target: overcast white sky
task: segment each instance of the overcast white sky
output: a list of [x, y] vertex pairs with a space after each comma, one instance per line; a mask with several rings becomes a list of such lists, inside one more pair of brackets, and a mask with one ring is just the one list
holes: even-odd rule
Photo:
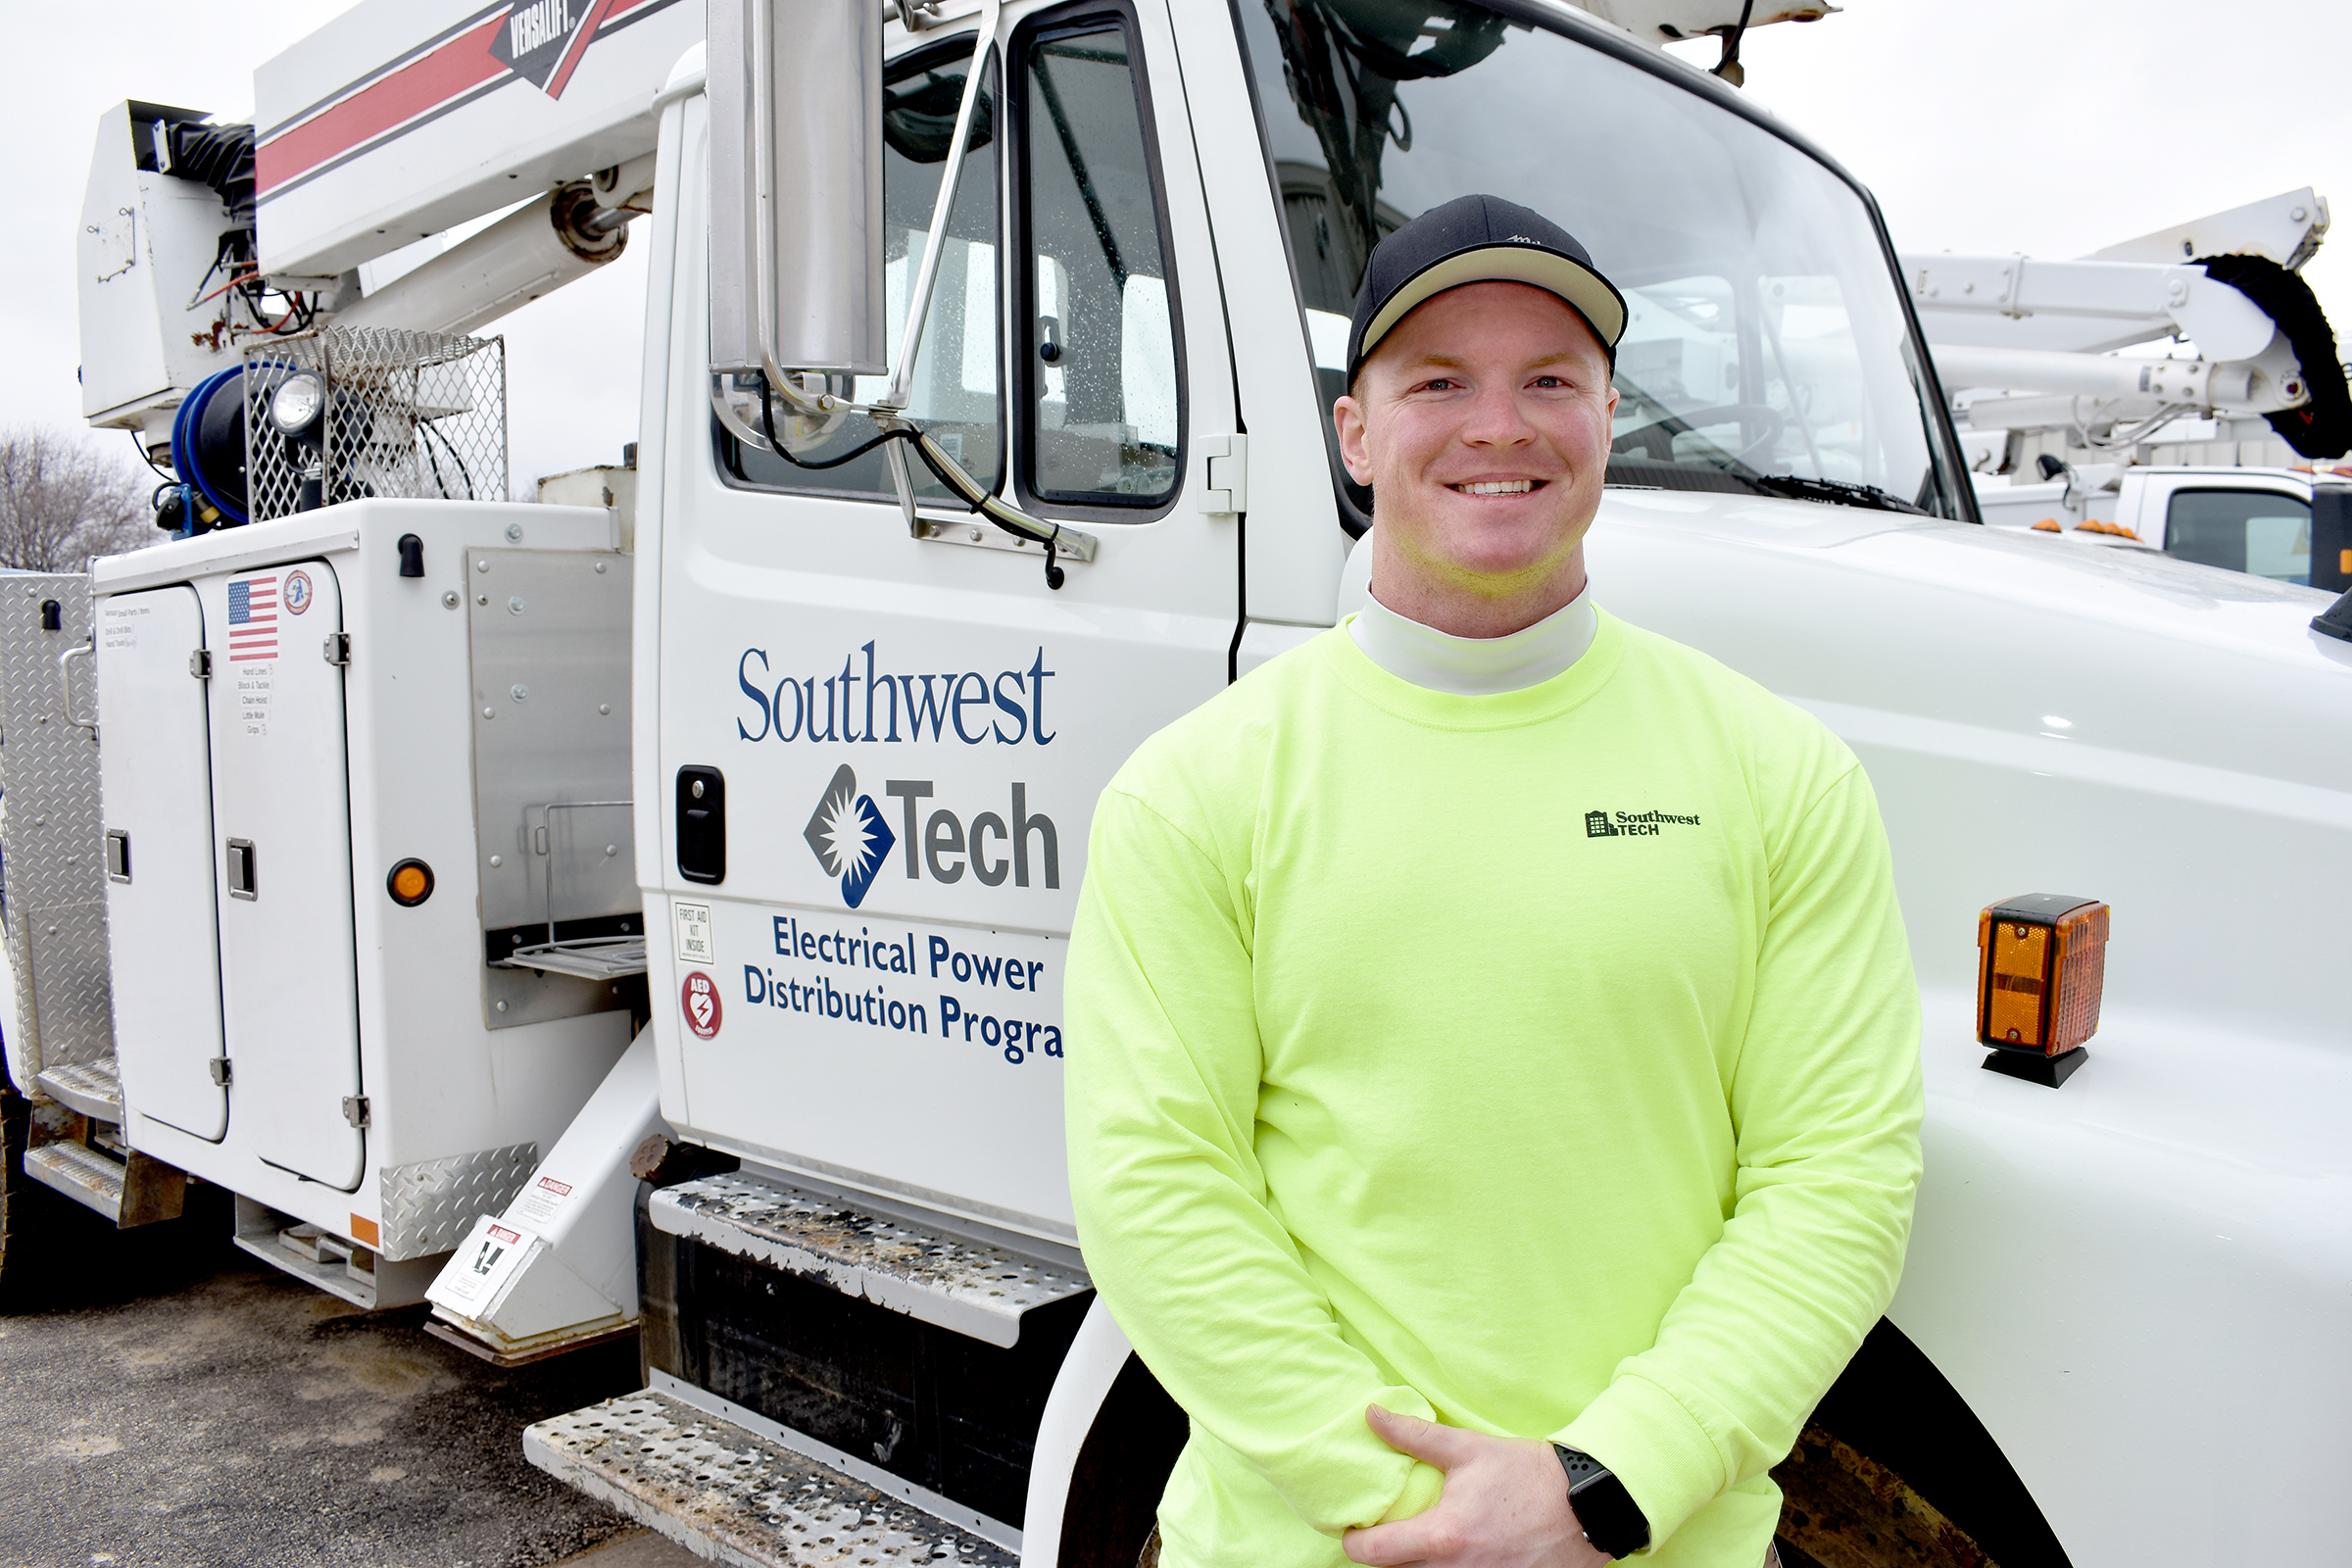
[[[1899, 248], [2067, 256], [2307, 184], [2337, 202], [2338, 236], [2305, 271], [2340, 333], [2352, 329], [2352, 104], [2336, 68], [2352, 39], [2352, 6], [2338, 0], [1849, 0], [1849, 10], [1817, 24], [1757, 28], [1744, 47], [1749, 92], [1804, 129], [1876, 191]], [[78, 428], [73, 243], [97, 118], [111, 103], [132, 96], [240, 116], [250, 111], [252, 68], [347, 7], [332, 0], [115, 0], [110, 5], [49, 7], [0, 0], [0, 43], [15, 66], [0, 110], [0, 134], [13, 149], [11, 240], [0, 251], [0, 421]], [[645, 254], [636, 246], [621, 261], [491, 327], [508, 337], [513, 471], [517, 481], [615, 458], [634, 433]], [[129, 458], [128, 438], [110, 432], [102, 439]]]

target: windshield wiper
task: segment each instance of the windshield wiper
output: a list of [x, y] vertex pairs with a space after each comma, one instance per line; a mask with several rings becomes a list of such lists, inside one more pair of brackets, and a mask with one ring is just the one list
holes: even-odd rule
[[1847, 505], [1922, 516], [1934, 515], [1916, 505], [1873, 485], [1788, 474], [1741, 473], [1740, 479], [1764, 493], [1799, 500]]

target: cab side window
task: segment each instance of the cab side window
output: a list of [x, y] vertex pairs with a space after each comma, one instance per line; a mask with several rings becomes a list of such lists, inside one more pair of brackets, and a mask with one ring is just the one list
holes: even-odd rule
[[1024, 248], [1019, 284], [1025, 330], [1014, 342], [1022, 368], [1021, 474], [1027, 491], [1040, 500], [1096, 507], [1154, 507], [1174, 495], [1181, 470], [1181, 398], [1173, 302], [1129, 30], [1121, 19], [1107, 16], [1042, 29], [1018, 48]]
[[2311, 507], [2303, 500], [2258, 489], [2182, 490], [2172, 495], [2168, 505], [2164, 551], [2179, 558], [2283, 582], [2307, 585], [2311, 582]]

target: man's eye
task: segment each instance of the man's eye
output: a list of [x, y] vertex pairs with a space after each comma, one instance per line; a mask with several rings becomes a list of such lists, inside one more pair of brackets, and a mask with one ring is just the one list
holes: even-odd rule
[[1453, 379], [1441, 377], [1430, 380], [1423, 384], [1422, 390], [1429, 391], [1447, 391], [1455, 389], [1457, 384]]
[[1543, 375], [1536, 378], [1534, 385], [1544, 387], [1563, 387], [1567, 384], [1560, 378], [1554, 375]]

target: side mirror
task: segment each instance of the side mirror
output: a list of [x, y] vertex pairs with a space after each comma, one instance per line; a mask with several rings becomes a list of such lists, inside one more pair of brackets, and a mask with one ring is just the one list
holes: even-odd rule
[[710, 0], [706, 49], [710, 146], [710, 369], [720, 373], [782, 370], [875, 374], [886, 369], [888, 325], [883, 270], [883, 7], [875, 0]]

